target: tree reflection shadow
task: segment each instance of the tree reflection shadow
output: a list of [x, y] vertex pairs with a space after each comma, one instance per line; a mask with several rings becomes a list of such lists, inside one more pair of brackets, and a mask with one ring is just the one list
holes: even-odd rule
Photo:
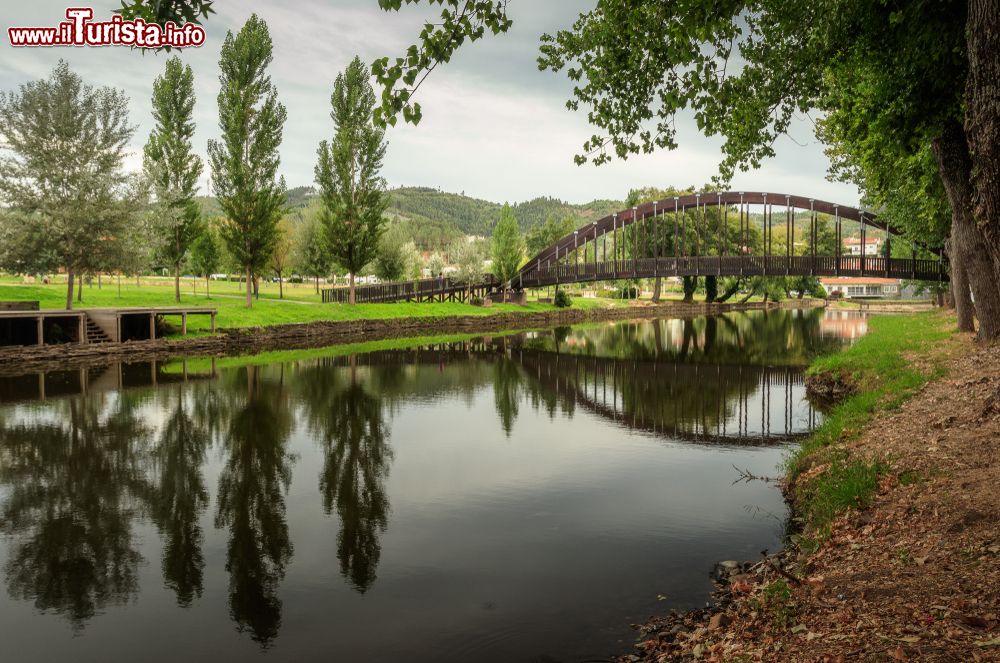
[[222, 442], [229, 456], [219, 478], [216, 527], [229, 529], [226, 569], [230, 575], [229, 588], [230, 613], [240, 631], [248, 631], [255, 641], [266, 647], [277, 636], [281, 622], [282, 603], [278, 595], [278, 588], [292, 554], [292, 549], [286, 519], [285, 493], [290, 483], [292, 458], [284, 448], [291, 428], [291, 415], [283, 380], [264, 379], [263, 370], [252, 366], [240, 370], [236, 375], [245, 375], [246, 387], [245, 400], [235, 404]]
[[202, 594], [204, 561], [202, 549], [203, 536], [199, 521], [200, 514], [207, 508], [208, 494], [202, 473], [202, 467], [210, 440], [209, 432], [193, 418], [186, 407], [182, 390], [178, 388], [171, 412], [154, 448], [154, 461], [158, 470], [156, 490], [152, 500], [152, 513], [154, 521], [165, 538], [161, 565], [165, 583], [174, 591], [179, 604], [185, 607]]
[[72, 398], [58, 404], [59, 417], [44, 417], [0, 429], [0, 480], [10, 491], [4, 502], [0, 531], [14, 538], [4, 572], [10, 596], [33, 601], [37, 609], [63, 614], [77, 631], [106, 606], [126, 603], [137, 593], [137, 568], [142, 556], [135, 550], [132, 523], [136, 511], [141, 508], [141, 497], [150, 490], [143, 473], [143, 454], [150, 432], [136, 414], [133, 401], [123, 394], [108, 398]]

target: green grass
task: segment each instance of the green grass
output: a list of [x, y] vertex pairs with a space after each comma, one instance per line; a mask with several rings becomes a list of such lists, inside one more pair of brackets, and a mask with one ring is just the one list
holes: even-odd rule
[[888, 470], [888, 465], [877, 457], [866, 459], [848, 457], [839, 444], [855, 438], [877, 413], [897, 408], [928, 382], [943, 373], [944, 355], [932, 352], [933, 347], [951, 338], [955, 320], [935, 312], [902, 316], [877, 316], [870, 319], [868, 333], [849, 349], [816, 359], [806, 372], [811, 375], [837, 375], [855, 385], [857, 392], [832, 408], [822, 424], [786, 461], [786, 478], [794, 480], [811, 467], [828, 462], [830, 468], [796, 488], [796, 511], [806, 526], [805, 540], [820, 541], [826, 536], [830, 522], [847, 508], [863, 508], [868, 505], [878, 486], [879, 477]]
[[[242, 296], [237, 293], [235, 283], [213, 282], [211, 298], [206, 298], [203, 289], [196, 295], [182, 288], [181, 305], [214, 307], [218, 309], [217, 326], [225, 328], [255, 327], [289, 323], [415, 317], [486, 316], [507, 312], [536, 312], [557, 310], [553, 305], [533, 302], [523, 305], [496, 303], [489, 309], [460, 303], [399, 303], [347, 305], [339, 304], [322, 304], [309, 288], [290, 289], [285, 300], [278, 300], [276, 286], [270, 283], [251, 309], [244, 308]], [[123, 283], [120, 296], [116, 284], [105, 282], [102, 288], [85, 285], [82, 304], [74, 302], [74, 307], [175, 306], [172, 283]], [[65, 284], [25, 285], [0, 284], [0, 300], [39, 300], [41, 308], [62, 308], [65, 304]], [[607, 300], [587, 298], [573, 298], [573, 308], [584, 310], [618, 305]], [[209, 317], [193, 316], [189, 318], [189, 332], [193, 334], [207, 333], [210, 325]]]

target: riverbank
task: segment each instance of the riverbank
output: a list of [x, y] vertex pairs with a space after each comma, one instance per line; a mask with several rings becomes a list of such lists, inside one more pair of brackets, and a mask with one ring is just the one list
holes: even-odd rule
[[652, 619], [640, 627], [640, 644], [621, 661], [665, 661], [698, 659], [710, 661], [1000, 661], [1000, 513], [996, 490], [1000, 476], [1000, 348], [975, 347], [969, 336], [950, 333], [955, 321], [939, 313], [925, 313], [909, 318], [873, 318], [869, 335], [846, 352], [819, 360], [811, 370], [812, 376], [833, 375], [853, 394], [834, 407], [823, 426], [788, 461], [783, 484], [799, 531], [784, 552], [741, 564], [728, 563], [718, 569], [719, 590], [714, 608]]
[[[249, 354], [267, 351], [322, 347], [328, 345], [431, 335], [481, 333], [532, 329], [594, 321], [670, 316], [685, 317], [738, 310], [750, 310], [766, 308], [762, 303], [716, 304], [670, 302], [581, 308], [574, 299], [574, 307], [566, 309], [509, 306], [502, 308], [484, 309], [477, 307], [474, 315], [430, 315], [339, 320], [321, 320], [303, 323], [221, 329], [217, 334], [184, 338], [137, 342], [75, 345], [21, 346], [0, 348], [0, 376], [93, 365], [113, 361], [146, 361], [188, 356], [212, 356]], [[393, 304], [372, 304], [371, 307], [393, 307]], [[416, 307], [434, 307], [434, 304], [412, 304]], [[335, 305], [322, 305], [327, 308], [348, 308]]]

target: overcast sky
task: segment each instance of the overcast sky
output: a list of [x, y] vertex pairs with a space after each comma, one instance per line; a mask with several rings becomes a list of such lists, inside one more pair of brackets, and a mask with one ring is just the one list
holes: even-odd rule
[[[595, 0], [514, 0], [509, 6], [514, 25], [509, 34], [465, 46], [451, 62], [435, 71], [418, 93], [424, 116], [419, 126], [398, 126], [388, 131], [389, 146], [384, 173], [390, 186], [423, 185], [497, 201], [517, 202], [540, 196], [553, 196], [572, 202], [624, 197], [630, 188], [641, 186], [701, 186], [717, 172], [721, 140], [701, 137], [689, 117], [678, 120], [680, 148], [595, 167], [574, 165], [573, 156], [592, 132], [583, 112], [573, 113], [564, 108], [571, 87], [564, 75], [536, 70], [538, 35], [570, 26], [579, 13], [593, 6]], [[275, 47], [271, 74], [289, 114], [281, 150], [281, 170], [290, 186], [312, 185], [317, 143], [332, 134], [329, 99], [334, 79], [356, 53], [369, 63], [379, 56], [401, 54], [435, 12], [426, 6], [406, 7], [398, 14], [382, 13], [376, 0], [299, 0], [294, 3], [256, 0], [217, 0], [217, 13], [206, 22], [207, 38], [203, 47], [185, 50], [180, 57], [193, 67], [197, 92], [195, 148], [204, 156], [207, 140], [217, 136], [218, 55], [226, 30], [237, 31], [252, 12], [267, 20]], [[46, 76], [61, 57], [89, 82], [123, 88], [131, 98], [132, 121], [138, 125], [131, 164], [136, 168], [151, 125], [150, 98], [152, 81], [163, 69], [165, 54], [135, 52], [123, 47], [83, 48], [11, 48], [6, 35], [7, 26], [50, 26], [64, 19], [66, 3], [38, 0], [5, 6], [0, 52], [0, 87], [7, 91], [28, 80]], [[732, 188], [797, 194], [853, 205], [860, 199], [856, 187], [826, 181], [827, 160], [805, 117], [795, 127], [794, 139], [782, 138], [777, 145], [778, 156], [756, 171], [738, 175]], [[95, 20], [109, 18], [116, 0], [95, 0]]]

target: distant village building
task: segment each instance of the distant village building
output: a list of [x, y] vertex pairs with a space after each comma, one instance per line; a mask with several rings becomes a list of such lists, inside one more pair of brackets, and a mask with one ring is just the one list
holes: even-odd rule
[[820, 282], [829, 296], [838, 293], [844, 298], [914, 299], [925, 298], [927, 294], [919, 295], [913, 286], [904, 285], [900, 279], [873, 277], [832, 277], [828, 278], [819, 278]]
[[[862, 255], [862, 243], [860, 237], [848, 237], [843, 240], [844, 248], [847, 255], [858, 256]], [[880, 255], [882, 240], [878, 237], [866, 237], [864, 244], [864, 256], [873, 256]]]

